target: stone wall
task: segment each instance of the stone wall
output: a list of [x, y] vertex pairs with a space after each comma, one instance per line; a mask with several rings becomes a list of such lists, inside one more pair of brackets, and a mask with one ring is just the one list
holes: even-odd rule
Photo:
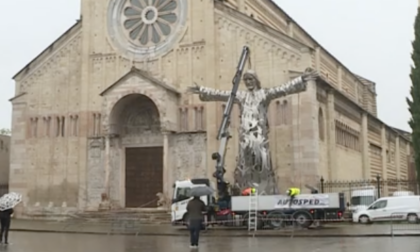
[[[352, 100], [344, 95], [336, 91], [328, 91], [322, 85], [318, 85], [317, 98], [320, 108], [326, 111], [327, 117], [324, 119], [326, 123], [325, 135], [326, 141], [319, 141], [320, 151], [320, 174], [326, 180], [346, 180], [375, 179], [378, 174], [383, 180], [396, 179], [401, 180], [408, 179], [412, 168], [408, 166], [410, 156], [409, 151], [410, 141], [390, 127], [384, 124], [373, 115], [369, 114], [360, 107], [355, 106]], [[390, 188], [388, 190], [397, 190], [397, 188]]]
[[69, 206], [75, 208], [78, 204], [78, 189], [79, 179], [78, 172], [79, 164], [80, 136], [73, 118], [83, 115], [80, 109], [80, 99], [82, 48], [81, 24], [78, 23], [66, 32], [66, 34], [32, 63], [31, 68], [27, 68], [15, 77], [16, 83], [15, 97], [11, 99], [13, 115], [12, 123], [11, 162], [11, 173], [10, 190], [22, 193], [24, 197], [24, 204], [30, 208], [55, 207]]
[[86, 183], [85, 188], [84, 194], [86, 194], [85, 202], [83, 202], [86, 209], [91, 210], [97, 210], [99, 205], [101, 202], [101, 195], [105, 190], [105, 178], [104, 147], [104, 142], [102, 138], [93, 138], [89, 140], [88, 146], [89, 146], [88, 152], [88, 156], [87, 167], [88, 165], [87, 174], [87, 179], [88, 183]]
[[197, 133], [182, 133], [169, 135], [169, 156], [170, 164], [169, 168], [171, 171], [172, 180], [171, 184], [178, 180], [183, 180], [193, 178], [207, 178], [208, 169], [215, 169], [212, 167], [207, 167], [206, 162], [207, 158], [209, 158], [207, 148], [207, 137], [205, 132]]
[[10, 159], [10, 136], [6, 135], [0, 135], [0, 190], [4, 189], [2, 188], [9, 185], [9, 179]]

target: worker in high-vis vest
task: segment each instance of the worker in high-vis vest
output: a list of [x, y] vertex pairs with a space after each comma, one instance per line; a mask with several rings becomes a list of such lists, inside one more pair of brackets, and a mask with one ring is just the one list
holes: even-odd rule
[[252, 194], [255, 194], [256, 193], [256, 189], [252, 187], [251, 187], [244, 189], [242, 192], [242, 196], [248, 196]]
[[290, 197], [289, 206], [290, 208], [292, 204], [292, 203], [296, 196], [300, 194], [300, 189], [298, 188], [289, 188], [286, 192], [286, 194]]

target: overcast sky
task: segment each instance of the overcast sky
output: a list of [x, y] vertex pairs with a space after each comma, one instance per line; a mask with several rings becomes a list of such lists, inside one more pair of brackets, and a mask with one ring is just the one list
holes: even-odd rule
[[[413, 25], [419, 0], [276, 0], [279, 6], [284, 10], [308, 32], [326, 49], [334, 55], [353, 72], [358, 74], [377, 83], [377, 95], [379, 117], [388, 124], [402, 129], [409, 130], [407, 122], [409, 117], [405, 98], [408, 94], [411, 83], [409, 77], [411, 61], [411, 42], [414, 38]], [[0, 63], [0, 84], [2, 88], [0, 94], [0, 128], [5, 127], [9, 128], [11, 124], [11, 106], [8, 100], [14, 96], [14, 83], [10, 78], [16, 73], [71, 26], [80, 15], [80, 0], [18, 0], [8, 1], [2, 0], [0, 4]]]

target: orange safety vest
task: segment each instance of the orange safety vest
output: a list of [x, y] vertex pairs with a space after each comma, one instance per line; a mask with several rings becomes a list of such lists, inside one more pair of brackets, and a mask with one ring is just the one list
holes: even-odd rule
[[247, 188], [242, 191], [242, 196], [247, 196], [251, 194], [251, 193], [255, 193], [255, 188], [250, 188], [252, 187], [248, 188]]

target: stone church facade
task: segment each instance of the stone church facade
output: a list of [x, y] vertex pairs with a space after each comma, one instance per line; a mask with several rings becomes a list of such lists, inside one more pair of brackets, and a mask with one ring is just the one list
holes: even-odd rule
[[7, 191], [7, 189], [9, 182], [10, 159], [10, 137], [11, 136], [7, 135], [0, 134], [0, 195], [1, 195]]
[[[18, 73], [14, 76], [16, 95], [10, 100], [13, 106], [10, 176], [10, 190], [24, 194], [24, 202], [18, 212], [28, 214], [43, 211], [62, 213], [74, 210], [97, 210], [103, 201], [109, 199], [113, 206], [124, 208], [156, 207], [156, 193], [162, 192], [170, 199], [173, 181], [196, 177], [211, 177], [215, 164], [210, 157], [218, 148], [216, 136], [223, 109], [224, 103], [202, 103], [196, 96], [184, 92], [192, 83], [220, 89], [229, 89], [243, 45], [248, 45], [251, 50], [251, 59], [248, 66], [256, 71], [265, 87], [279, 85], [302, 73], [309, 66], [321, 72], [321, 78], [317, 82], [310, 83], [307, 92], [277, 100], [271, 104], [269, 111], [272, 160], [280, 190], [292, 185], [298, 186], [317, 183], [322, 175], [326, 179], [369, 179], [379, 174], [385, 178], [409, 178], [408, 163], [410, 152], [410, 141], [406, 137], [380, 121], [376, 115], [376, 96], [374, 83], [351, 72], [320, 45], [283, 11], [270, 0], [205, 0], [201, 1], [175, 0], [112, 0], [106, 1], [82, 0], [80, 20]], [[232, 136], [227, 155], [227, 178], [232, 180], [238, 144], [238, 110], [234, 107], [231, 129]]]

